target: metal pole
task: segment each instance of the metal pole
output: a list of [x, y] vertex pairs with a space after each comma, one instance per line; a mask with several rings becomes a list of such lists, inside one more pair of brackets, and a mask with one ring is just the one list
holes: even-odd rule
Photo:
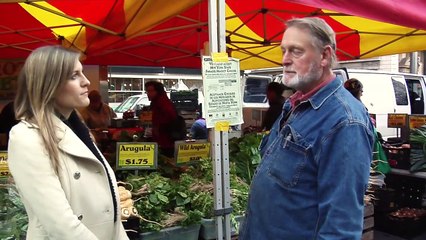
[[417, 52], [413, 52], [411, 53], [410, 54], [410, 73], [417, 74], [418, 70], [418, 56]]
[[213, 154], [213, 170], [214, 178], [213, 176], [214, 186], [214, 210], [215, 216], [216, 221], [215, 221], [217, 233], [217, 240], [223, 240], [223, 222], [222, 215], [218, 213], [223, 209], [223, 190], [222, 188], [223, 184], [222, 179], [222, 171], [221, 140], [221, 132], [213, 130], [214, 133], [213, 138], [214, 149]]
[[208, 15], [209, 36], [210, 53], [217, 52], [218, 52], [218, 37], [217, 18], [217, 0], [209, 0]]
[[[230, 212], [231, 207], [230, 188], [229, 163], [228, 131], [218, 131], [218, 129], [213, 128], [213, 137], [212, 141], [214, 146], [212, 156], [213, 154], [214, 192], [214, 203], [216, 219], [217, 239], [220, 240], [224, 239], [231, 240]], [[226, 38], [225, 9], [225, 0], [209, 0], [209, 8], [208, 12], [209, 22], [209, 36], [210, 54], [220, 52], [226, 52]]]
[[423, 75], [426, 75], [426, 51], [422, 51], [422, 55], [423, 59], [422, 57], [423, 61], [422, 59], [423, 69]]
[[[230, 212], [226, 211], [231, 208], [230, 184], [229, 167], [229, 157], [228, 134], [228, 130], [224, 131], [221, 131], [222, 165], [222, 183], [223, 205], [224, 210], [225, 208], [224, 219], [224, 224], [225, 240], [231, 240], [231, 229]], [[226, 5], [225, 0], [218, 0], [218, 13], [217, 11], [218, 19], [218, 35], [219, 37], [218, 42], [219, 52], [227, 52], [226, 45], [226, 20], [225, 11]]]
[[230, 186], [229, 163], [229, 156], [228, 135], [228, 131], [221, 131], [222, 145], [222, 184], [223, 202], [223, 206], [225, 210], [224, 221], [225, 240], [230, 240], [231, 238], [231, 224], [230, 213], [231, 205]]
[[218, 42], [219, 52], [227, 52], [226, 49], [226, 20], [225, 11], [226, 5], [225, 0], [217, 0], [217, 10], [218, 8], [217, 17], [218, 15], [217, 20], [218, 24], [217, 28], [218, 34], [217, 34], [219, 38], [218, 37]]

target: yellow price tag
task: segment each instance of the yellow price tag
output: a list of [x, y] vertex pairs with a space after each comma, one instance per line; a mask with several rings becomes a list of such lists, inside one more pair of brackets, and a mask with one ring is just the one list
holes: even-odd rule
[[118, 142], [117, 145], [117, 169], [135, 169], [133, 170], [142, 169], [156, 169], [157, 165], [157, 143], [150, 142], [140, 143], [128, 143]]
[[7, 177], [11, 174], [10, 173], [8, 166], [7, 159], [8, 159], [7, 152], [0, 152], [0, 178]]
[[212, 53], [212, 58], [213, 62], [228, 62], [229, 60], [228, 54], [225, 52], [221, 52], [217, 53]]
[[177, 144], [176, 149], [176, 157], [177, 165], [179, 165], [189, 163], [200, 160], [200, 159], [207, 158], [210, 156], [210, 143], [206, 142], [198, 142], [188, 143], [182, 142]]
[[227, 121], [222, 121], [220, 122], [216, 122], [215, 125], [215, 130], [218, 131], [228, 131], [229, 129], [229, 122]]

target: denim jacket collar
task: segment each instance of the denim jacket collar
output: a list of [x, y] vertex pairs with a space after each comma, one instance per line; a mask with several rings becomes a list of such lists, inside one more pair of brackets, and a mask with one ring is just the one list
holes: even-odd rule
[[320, 108], [327, 99], [342, 86], [342, 80], [338, 75], [335, 79], [321, 89], [311, 97], [307, 100], [311, 104], [312, 108], [316, 110]]

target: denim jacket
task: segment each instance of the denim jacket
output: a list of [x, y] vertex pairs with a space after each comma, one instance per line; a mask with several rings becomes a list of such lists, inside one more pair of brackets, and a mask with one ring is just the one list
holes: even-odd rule
[[[363, 225], [363, 198], [367, 187], [372, 156], [373, 136], [373, 128], [364, 106], [342, 87], [342, 81], [337, 77], [306, 101], [302, 102], [291, 111], [290, 101], [286, 102], [283, 107], [283, 112], [261, 144], [262, 161], [258, 168], [252, 181], [246, 218], [240, 229], [240, 240], [309, 240], [314, 239], [339, 240], [361, 240]], [[289, 116], [283, 124], [279, 124], [284, 116]]]

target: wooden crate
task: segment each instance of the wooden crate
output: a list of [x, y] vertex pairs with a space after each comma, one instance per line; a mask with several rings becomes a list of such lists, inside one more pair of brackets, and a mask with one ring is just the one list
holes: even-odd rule
[[367, 204], [364, 208], [364, 217], [363, 230], [363, 234], [361, 240], [373, 240], [374, 238], [374, 229], [373, 231], [374, 225], [374, 205], [370, 203], [371, 204]]
[[179, 115], [181, 115], [185, 120], [186, 125], [187, 129], [190, 129], [192, 125], [197, 119], [197, 112], [195, 111], [189, 111], [181, 110], [180, 112], [179, 110]]

